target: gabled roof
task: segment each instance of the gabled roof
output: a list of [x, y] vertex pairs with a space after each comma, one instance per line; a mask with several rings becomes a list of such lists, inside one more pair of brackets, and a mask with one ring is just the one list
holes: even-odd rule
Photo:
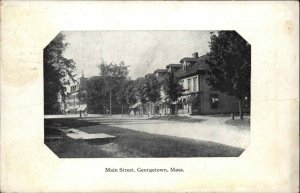
[[208, 56], [207, 55], [203, 55], [203, 56], [197, 58], [193, 58], [196, 59], [196, 63], [189, 65], [186, 70], [183, 70], [183, 68], [179, 69], [175, 74], [175, 76], [179, 78], [180, 77], [188, 76], [196, 73], [202, 70], [203, 71], [207, 69], [208, 67], [206, 61], [207, 58], [208, 60]]

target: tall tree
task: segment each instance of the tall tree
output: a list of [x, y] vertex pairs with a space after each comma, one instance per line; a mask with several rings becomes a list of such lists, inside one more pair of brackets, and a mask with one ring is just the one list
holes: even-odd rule
[[145, 82], [145, 78], [143, 77], [139, 78], [138, 77], [135, 81], [134, 86], [135, 89], [134, 90], [137, 100], [138, 100], [143, 104], [147, 102], [146, 97]]
[[160, 100], [160, 90], [161, 86], [157, 78], [154, 74], [148, 74], [150, 75], [146, 75], [145, 80], [145, 88], [147, 100], [154, 103]]
[[116, 94], [116, 100], [118, 104], [122, 105], [122, 114], [123, 112], [123, 108], [124, 106], [127, 107], [137, 102], [134, 91], [134, 81], [132, 80], [125, 80], [127, 81], [123, 81], [120, 86], [122, 87], [120, 89], [116, 91], [115, 96]]
[[109, 106], [107, 105], [109, 101], [108, 99], [108, 95], [106, 91], [106, 85], [104, 80], [103, 77], [95, 76], [96, 77], [89, 78], [86, 83], [85, 89], [87, 93], [86, 96], [86, 102], [89, 110], [93, 112], [94, 113], [104, 113], [104, 108]]
[[[174, 102], [178, 100], [178, 99], [181, 95], [182, 88], [181, 86], [176, 79], [174, 73], [172, 72], [168, 72], [163, 82], [163, 90], [165, 94], [169, 100], [169, 102]], [[171, 114], [175, 114], [175, 112], [173, 108], [171, 108], [172, 110]]]
[[207, 80], [209, 85], [216, 89], [226, 93], [230, 95], [236, 96], [239, 100], [239, 104], [240, 118], [243, 119], [243, 101], [246, 97], [250, 97], [250, 84], [251, 62], [251, 47], [249, 43], [235, 31], [220, 31], [216, 34], [212, 34], [210, 44], [209, 42], [210, 51], [208, 55], [209, 57], [206, 62], [208, 63], [208, 70]]
[[113, 63], [108, 64], [104, 61], [102, 61], [98, 66], [104, 85], [102, 89], [102, 92], [109, 96], [106, 97], [109, 98], [110, 114], [112, 113], [112, 103], [116, 104], [114, 103], [122, 104], [126, 103], [126, 98], [123, 93], [127, 90], [123, 88], [125, 84], [126, 86], [126, 81], [129, 80], [128, 74], [129, 72], [128, 66], [126, 66], [122, 60], [119, 64]]
[[176, 80], [175, 76], [173, 72], [168, 72], [166, 76], [165, 77], [163, 84], [163, 88], [164, 92], [169, 99], [173, 102], [177, 101], [177, 100], [181, 95], [182, 88], [180, 84]]
[[141, 104], [141, 111], [142, 111], [141, 113], [143, 116], [144, 112], [144, 107], [145, 109], [144, 105], [147, 101], [146, 91], [145, 84], [145, 78], [143, 77], [139, 77], [141, 78], [137, 78], [134, 82], [134, 90], [133, 90], [136, 100], [140, 102]]
[[65, 58], [63, 54], [69, 44], [64, 42], [65, 37], [63, 33], [59, 33], [44, 49], [43, 55], [44, 75], [44, 113], [49, 114], [58, 113], [60, 109], [57, 109], [57, 105], [59, 96], [60, 95], [61, 100], [64, 101], [66, 96], [66, 85], [70, 84], [70, 80], [74, 81], [74, 77], [73, 72], [75, 68], [75, 64], [73, 60]]
[[104, 61], [103, 60], [100, 65], [98, 65], [99, 70], [100, 68], [100, 75], [104, 77], [115, 77], [127, 79], [128, 77], [129, 70], [128, 69], [129, 66], [126, 66], [124, 62], [122, 60], [119, 64], [113, 63], [108, 64]]

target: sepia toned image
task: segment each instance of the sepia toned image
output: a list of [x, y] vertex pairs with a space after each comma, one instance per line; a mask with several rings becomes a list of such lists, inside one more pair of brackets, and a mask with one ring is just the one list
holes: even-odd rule
[[293, 1], [92, 1], [5, 1], [1, 2], [0, 97], [0, 158], [0, 192], [245, 192], [296, 193], [299, 189], [299, 2]]
[[52, 152], [61, 158], [153, 158], [176, 157], [239, 157], [250, 144], [251, 58], [251, 45], [237, 31], [62, 31], [43, 49], [44, 81], [44, 142]]

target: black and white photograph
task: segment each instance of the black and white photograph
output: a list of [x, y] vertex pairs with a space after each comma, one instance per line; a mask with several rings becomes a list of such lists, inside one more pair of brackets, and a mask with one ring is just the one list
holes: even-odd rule
[[44, 93], [44, 142], [52, 152], [60, 158], [123, 158], [222, 157], [238, 157], [243, 153], [250, 143], [251, 69], [251, 46], [243, 36], [236, 31], [182, 31], [62, 31], [43, 49]]
[[293, 1], [79, 1], [29, 1], [2, 0], [0, 8], [0, 59], [0, 192], [30, 192], [34, 193], [87, 192], [217, 192], [295, 193], [299, 191], [299, 2]]

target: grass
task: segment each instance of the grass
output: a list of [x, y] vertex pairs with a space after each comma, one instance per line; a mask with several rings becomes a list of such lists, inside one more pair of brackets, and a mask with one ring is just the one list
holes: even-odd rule
[[205, 121], [205, 119], [196, 119], [186, 116], [182, 116], [172, 115], [174, 116], [169, 115], [167, 116], [160, 116], [162, 117], [158, 116], [149, 118], [153, 120], [158, 120], [173, 121], [183, 122], [194, 123], [199, 123]]
[[[240, 155], [243, 151], [243, 149], [206, 141], [202, 141], [161, 135], [150, 134], [133, 130], [120, 128], [106, 125], [102, 125], [98, 123], [90, 123], [84, 120], [72, 119], [52, 119], [50, 120], [45, 120], [45, 143], [58, 157], [65, 158], [94, 158], [117, 157], [119, 158], [124, 157], [155, 157], [209, 157], [235, 157]], [[64, 128], [76, 128], [88, 133], [104, 133], [116, 136], [115, 140], [109, 141], [100, 141], [74, 140], [64, 135], [64, 133], [52, 128], [57, 126]], [[48, 136], [58, 136], [63, 137], [60, 139], [49, 139]]]

